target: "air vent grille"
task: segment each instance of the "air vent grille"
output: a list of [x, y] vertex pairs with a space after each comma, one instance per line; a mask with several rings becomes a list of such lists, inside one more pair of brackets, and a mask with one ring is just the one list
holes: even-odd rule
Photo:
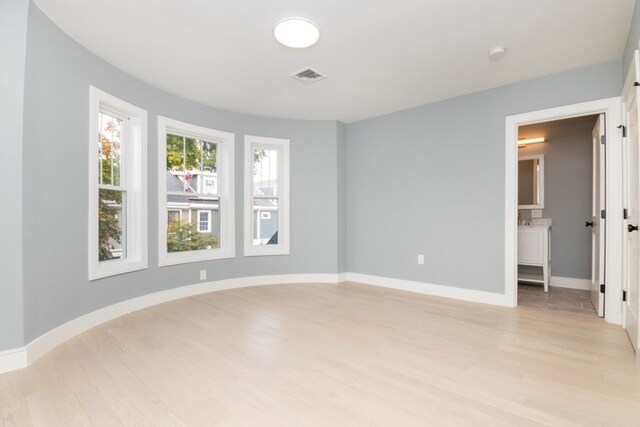
[[306, 83], [310, 83], [315, 82], [324, 78], [325, 78], [325, 75], [309, 67], [304, 68], [304, 69], [294, 73], [290, 76], [292, 77]]

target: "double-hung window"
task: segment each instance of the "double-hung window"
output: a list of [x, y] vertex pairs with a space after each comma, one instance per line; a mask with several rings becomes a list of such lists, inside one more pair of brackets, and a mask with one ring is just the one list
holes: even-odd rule
[[89, 276], [90, 280], [147, 268], [147, 230], [146, 179], [147, 111], [110, 95], [94, 87], [90, 87], [89, 184]]
[[234, 257], [235, 253], [234, 158], [234, 134], [198, 126], [164, 117], [158, 117], [159, 186], [159, 262], [160, 266]]
[[259, 137], [246, 135], [245, 140], [245, 218], [244, 231], [245, 237], [244, 254], [248, 256], [271, 255], [289, 255], [289, 139]]

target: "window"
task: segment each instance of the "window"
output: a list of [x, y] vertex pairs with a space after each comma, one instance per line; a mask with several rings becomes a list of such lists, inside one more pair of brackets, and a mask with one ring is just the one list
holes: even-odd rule
[[234, 169], [234, 134], [194, 125], [163, 117], [158, 117], [159, 159], [159, 260], [160, 266], [234, 257], [235, 253]]
[[89, 184], [89, 279], [92, 280], [123, 273], [147, 268], [146, 177], [147, 112], [94, 87], [90, 87]]
[[168, 209], [167, 212], [168, 218], [167, 224], [169, 225], [173, 222], [182, 220], [182, 211], [178, 209]]
[[271, 255], [280, 255], [289, 254], [289, 140], [283, 139], [252, 136], [245, 136], [245, 243], [244, 254], [248, 256]]
[[198, 231], [201, 233], [210, 233], [211, 231], [210, 221], [211, 211], [203, 211], [199, 210], [198, 213]]

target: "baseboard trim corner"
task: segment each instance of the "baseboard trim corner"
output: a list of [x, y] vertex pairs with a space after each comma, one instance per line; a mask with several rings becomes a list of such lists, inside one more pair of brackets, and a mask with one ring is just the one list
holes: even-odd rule
[[124, 315], [149, 307], [179, 299], [211, 292], [255, 286], [295, 283], [325, 283], [336, 284], [346, 282], [354, 282], [441, 297], [500, 306], [508, 306], [505, 295], [448, 286], [348, 272], [336, 274], [296, 274], [257, 276], [235, 278], [192, 284], [144, 295], [117, 303], [78, 317], [38, 337], [24, 347], [0, 352], [0, 373], [8, 372], [26, 367], [51, 350], [69, 339], [94, 327]]

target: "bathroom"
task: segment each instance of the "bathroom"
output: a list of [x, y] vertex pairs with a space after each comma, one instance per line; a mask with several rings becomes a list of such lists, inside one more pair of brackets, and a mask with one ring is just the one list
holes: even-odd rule
[[604, 247], [600, 248], [600, 216], [601, 202], [604, 198], [604, 191], [600, 192], [600, 183], [604, 188], [604, 171], [599, 169], [600, 159], [600, 144], [600, 133], [604, 126], [604, 116], [590, 115], [520, 126], [518, 134], [518, 305], [590, 316], [595, 316], [602, 312], [594, 308], [591, 297], [592, 279], [599, 279], [604, 257]]

